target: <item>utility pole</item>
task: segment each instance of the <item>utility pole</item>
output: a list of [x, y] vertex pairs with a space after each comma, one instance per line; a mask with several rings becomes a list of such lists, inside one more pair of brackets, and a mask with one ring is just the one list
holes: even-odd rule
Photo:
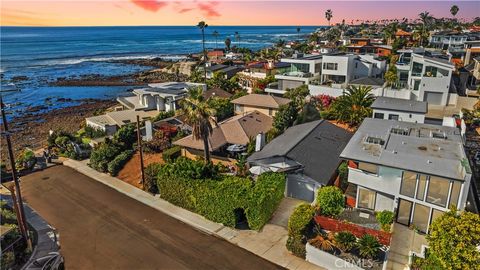
[[17, 218], [18, 223], [22, 236], [27, 243], [28, 246], [31, 247], [31, 243], [29, 238], [24, 209], [20, 186], [18, 176], [15, 165], [15, 161], [10, 138], [10, 134], [8, 130], [8, 125], [5, 113], [5, 110], [2, 96], [0, 93], [0, 108], [2, 117], [3, 127], [3, 132], [5, 136], [11, 168], [13, 180], [15, 185], [14, 190], [9, 190], [11, 191], [12, 199]]
[[140, 158], [141, 177], [142, 190], [143, 189], [145, 189], [145, 183], [144, 168], [143, 155], [142, 142], [142, 138], [140, 128], [140, 124], [139, 115], [137, 115], [137, 141]]

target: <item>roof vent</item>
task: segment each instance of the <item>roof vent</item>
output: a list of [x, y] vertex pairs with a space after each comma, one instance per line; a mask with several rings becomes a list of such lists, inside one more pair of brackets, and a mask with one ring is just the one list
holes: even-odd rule
[[431, 160], [427, 160], [427, 163], [430, 164], [433, 162]]

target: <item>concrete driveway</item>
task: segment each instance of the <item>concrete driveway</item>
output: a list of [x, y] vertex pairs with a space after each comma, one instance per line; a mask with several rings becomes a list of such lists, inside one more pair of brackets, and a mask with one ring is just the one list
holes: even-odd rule
[[58, 230], [60, 236], [61, 252], [65, 257], [67, 269], [263, 269], [278, 269], [278, 266], [263, 259], [222, 239], [204, 234], [183, 223], [132, 199], [67, 167], [57, 166], [22, 177], [22, 191], [26, 202]]

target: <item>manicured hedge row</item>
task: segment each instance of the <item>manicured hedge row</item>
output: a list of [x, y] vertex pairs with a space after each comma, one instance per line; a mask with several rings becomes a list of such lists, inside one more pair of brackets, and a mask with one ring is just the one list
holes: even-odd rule
[[290, 217], [288, 223], [288, 237], [286, 245], [287, 249], [295, 255], [304, 259], [306, 254], [305, 246], [306, 242], [305, 233], [308, 228], [312, 223], [315, 210], [311, 205], [305, 203], [300, 205], [296, 207], [294, 211]]
[[171, 162], [173, 161], [180, 156], [181, 152], [181, 147], [179, 146], [173, 146], [173, 147], [163, 150], [162, 157], [165, 162]]
[[[269, 219], [279, 204], [283, 196], [285, 185], [285, 178], [284, 174], [278, 173], [267, 173], [259, 176], [255, 183], [251, 179], [242, 177], [221, 175], [210, 179], [196, 179], [184, 177], [190, 173], [175, 173], [168, 164], [159, 174], [158, 179], [158, 187], [161, 198], [181, 207], [197, 213], [213, 221], [221, 223], [232, 227], [236, 225], [236, 221], [235, 210], [240, 208], [245, 211], [250, 228], [257, 230], [261, 228]], [[198, 161], [182, 161], [193, 164]]]
[[134, 152], [133, 150], [126, 150], [115, 157], [112, 161], [108, 163], [108, 171], [112, 176], [116, 176], [118, 173], [124, 166], [132, 156]]

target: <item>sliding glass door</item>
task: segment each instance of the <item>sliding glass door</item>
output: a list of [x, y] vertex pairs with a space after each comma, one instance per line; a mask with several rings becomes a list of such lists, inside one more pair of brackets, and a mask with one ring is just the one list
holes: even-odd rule
[[397, 216], [397, 222], [404, 225], [409, 226], [410, 224], [410, 218], [412, 210], [412, 207], [413, 203], [409, 201], [401, 199], [399, 199], [399, 202]]

